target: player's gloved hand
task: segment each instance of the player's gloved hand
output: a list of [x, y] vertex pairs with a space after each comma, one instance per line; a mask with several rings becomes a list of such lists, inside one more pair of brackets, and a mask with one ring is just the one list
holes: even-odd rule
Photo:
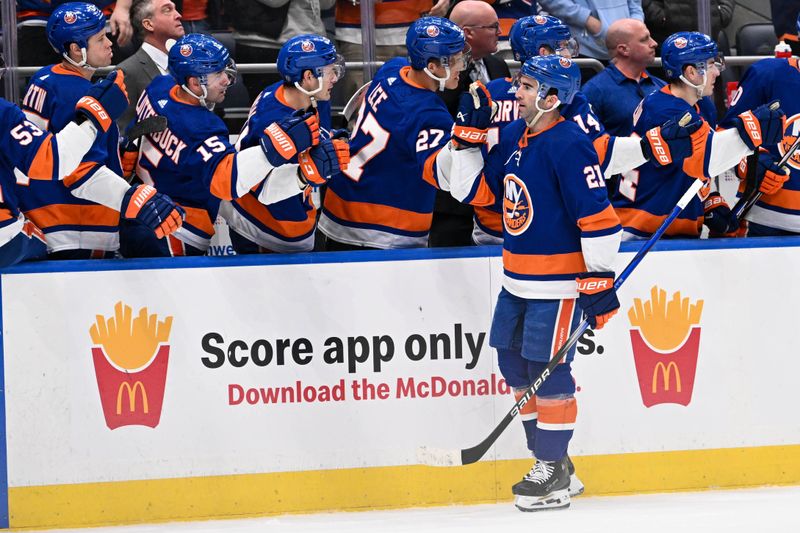
[[130, 177], [134, 174], [139, 152], [137, 151], [131, 151], [121, 150], [121, 162], [123, 174], [123, 177], [130, 181]]
[[[763, 195], [770, 195], [775, 193], [782, 188], [785, 183], [789, 178], [789, 168], [777, 166], [780, 158], [762, 149], [758, 154], [754, 185]], [[748, 174], [749, 158], [745, 157], [738, 167], [737, 172], [740, 178], [746, 179]]]
[[696, 143], [696, 137], [706, 135], [708, 130], [702, 127], [704, 123], [701, 118], [696, 119], [684, 125], [680, 124], [679, 120], [673, 119], [666, 122], [660, 126], [647, 131], [641, 141], [641, 146], [643, 154], [648, 160], [660, 166], [668, 165], [676, 161], [680, 162], [689, 157], [693, 154], [693, 147]]
[[495, 112], [495, 106], [486, 87], [481, 82], [477, 81], [470, 85], [469, 91], [462, 93], [460, 97], [458, 110], [453, 128], [452, 137], [457, 143], [465, 147], [479, 147], [486, 142], [488, 129]]
[[313, 186], [323, 185], [334, 175], [347, 168], [350, 156], [348, 143], [340, 139], [329, 140], [325, 139], [316, 146], [298, 154], [300, 176], [304, 182]]
[[260, 144], [270, 164], [274, 167], [296, 161], [297, 154], [319, 144], [320, 135], [319, 128], [319, 121], [317, 113], [298, 110], [291, 115], [269, 125], [264, 131], [265, 135], [261, 137]]
[[763, 145], [767, 146], [777, 144], [783, 137], [785, 113], [778, 107], [779, 103], [777, 100], [740, 114], [735, 119], [734, 125], [737, 129], [742, 140], [750, 150], [754, 150]]
[[171, 234], [181, 227], [186, 212], [168, 196], [157, 192], [155, 188], [149, 185], [132, 186], [124, 195], [120, 212], [124, 218], [136, 220], [152, 229], [159, 239]]
[[127, 92], [124, 81], [124, 73], [120, 70], [116, 70], [90, 87], [86, 95], [80, 99], [76, 105], [76, 112], [79, 117], [84, 117], [94, 122], [98, 130], [107, 131], [111, 125], [127, 108], [129, 104]]
[[616, 314], [620, 306], [614, 286], [615, 272], [587, 272], [580, 274], [576, 280], [578, 284], [578, 304], [584, 312], [590, 325], [594, 329], [600, 329], [607, 323], [610, 318]]
[[713, 237], [734, 236], [739, 226], [738, 220], [734, 215], [726, 202], [718, 192], [711, 192], [704, 202], [704, 223], [709, 229], [709, 236]]
[[335, 129], [330, 131], [330, 138], [333, 140], [349, 140], [351, 134], [349, 130], [345, 129]]

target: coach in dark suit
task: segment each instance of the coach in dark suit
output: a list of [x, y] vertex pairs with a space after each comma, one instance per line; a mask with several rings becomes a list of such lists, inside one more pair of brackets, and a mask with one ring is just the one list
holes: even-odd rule
[[167, 73], [167, 41], [176, 40], [184, 35], [184, 29], [181, 23], [181, 16], [172, 0], [134, 0], [131, 6], [131, 23], [143, 43], [136, 53], [118, 65], [124, 73], [130, 104], [128, 108], [117, 121], [122, 134], [130, 122], [134, 120], [136, 103], [144, 90], [155, 77]]
[[[509, 70], [503, 60], [492, 55], [497, 49], [498, 38], [500, 34], [498, 18], [494, 9], [488, 3], [478, 0], [465, 0], [455, 5], [449, 17], [464, 30], [467, 43], [471, 48], [472, 60], [467, 69], [460, 74], [458, 87], [452, 90], [448, 89], [440, 93], [451, 114], [456, 116], [460, 95], [467, 90], [473, 81], [480, 81], [486, 84], [493, 79], [511, 76]], [[429, 240], [430, 247], [459, 246], [468, 246], [472, 244], [473, 210], [471, 206], [459, 203], [448, 193], [437, 190], [437, 194]]]

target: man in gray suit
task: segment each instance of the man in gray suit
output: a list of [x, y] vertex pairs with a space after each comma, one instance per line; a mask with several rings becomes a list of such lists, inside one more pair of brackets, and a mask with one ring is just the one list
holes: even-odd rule
[[118, 65], [124, 73], [130, 104], [128, 108], [117, 121], [122, 134], [135, 116], [135, 107], [140, 95], [153, 79], [162, 74], [167, 74], [167, 41], [180, 39], [184, 34], [184, 29], [181, 23], [181, 16], [172, 0], [133, 0], [131, 7], [131, 22], [143, 43], [136, 53]]

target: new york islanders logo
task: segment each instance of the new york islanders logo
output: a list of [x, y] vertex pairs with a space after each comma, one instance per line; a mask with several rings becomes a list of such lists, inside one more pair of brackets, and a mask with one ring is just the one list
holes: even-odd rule
[[674, 43], [673, 43], [676, 48], [681, 49], [685, 48], [686, 47], [688, 43], [687, 39], [683, 37], [680, 37], [675, 39]]
[[140, 425], [154, 428], [159, 424], [164, 396], [170, 347], [168, 343], [173, 317], [167, 316], [159, 323], [157, 314], [148, 314], [147, 308], [142, 308], [134, 318], [131, 306], [124, 305], [121, 301], [114, 306], [114, 316], [107, 318], [98, 314], [89, 330], [93, 345], [91, 349], [102, 408], [107, 427], [112, 430], [129, 425]]
[[187, 57], [191, 56], [193, 49], [191, 45], [189, 44], [184, 44], [180, 47], [179, 51], [182, 56]]
[[74, 24], [77, 20], [77, 15], [76, 13], [71, 11], [66, 11], [63, 17], [64, 22], [68, 24]]
[[439, 36], [440, 32], [439, 28], [437, 26], [433, 25], [429, 25], [426, 29], [426, 34], [430, 37], [434, 38], [438, 36]]
[[533, 217], [533, 212], [531, 198], [525, 183], [514, 174], [506, 174], [504, 182], [503, 219], [504, 225], [508, 233], [515, 236], [521, 234], [528, 229]]
[[[783, 157], [795, 141], [800, 135], [800, 114], [796, 114], [790, 117], [787, 117], [786, 124], [782, 141], [778, 143], [778, 150], [781, 157]], [[800, 150], [796, 150], [788, 161], [788, 165], [795, 170], [800, 170]]]
[[312, 41], [308, 40], [304, 40], [301, 44], [301, 48], [303, 52], [312, 52], [316, 50], [315, 45]]
[[570, 68], [572, 65], [572, 61], [568, 58], [564, 57], [560, 57], [559, 62], [560, 65], [565, 68]]
[[534, 22], [537, 24], [542, 25], [546, 23], [547, 21], [546, 17], [545, 17], [541, 15], [538, 15], [534, 16]]
[[697, 365], [701, 329], [699, 325], [704, 302], [701, 298], [692, 304], [689, 297], [682, 298], [681, 293], [676, 291], [669, 301], [665, 290], [652, 286], [649, 301], [634, 297], [634, 304], [627, 310], [631, 327], [630, 334], [634, 360], [642, 401], [646, 407], [666, 403], [673, 403], [686, 406], [691, 402]]

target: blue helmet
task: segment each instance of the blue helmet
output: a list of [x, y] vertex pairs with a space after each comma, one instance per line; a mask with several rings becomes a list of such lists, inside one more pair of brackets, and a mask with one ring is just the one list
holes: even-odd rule
[[278, 71], [286, 82], [299, 83], [302, 79], [303, 73], [307, 70], [311, 70], [315, 77], [319, 78], [323, 76], [322, 68], [328, 65], [337, 64], [337, 77], [341, 78], [344, 73], [344, 63], [342, 57], [338, 55], [335, 46], [328, 38], [313, 34], [305, 34], [292, 37], [280, 49], [277, 60]]
[[548, 56], [536, 56], [529, 58], [522, 64], [519, 75], [536, 79], [539, 85], [538, 98], [543, 100], [551, 89], [556, 89], [559, 100], [563, 104], [571, 103], [575, 95], [579, 91], [581, 79], [580, 69], [571, 59], [554, 55]]
[[555, 54], [564, 49], [569, 51], [571, 56], [577, 55], [579, 50], [577, 41], [571, 35], [569, 28], [558, 18], [545, 15], [535, 15], [521, 18], [516, 21], [510, 29], [509, 38], [514, 57], [518, 61], [524, 62], [528, 58], [539, 55], [539, 49], [543, 46], [549, 46]]
[[661, 52], [662, 60], [662, 65], [668, 79], [672, 80], [681, 78], [685, 66], [693, 64], [701, 73], [705, 73], [706, 66], [709, 59], [722, 62], [717, 45], [709, 36], [698, 32], [678, 32], [669, 36], [663, 43]]
[[82, 49], [86, 49], [88, 45], [88, 39], [103, 30], [106, 24], [106, 17], [99, 8], [92, 4], [80, 2], [69, 2], [58, 6], [49, 17], [46, 27], [46, 34], [48, 41], [55, 51], [61, 55], [66, 54], [69, 50], [69, 45], [74, 42]]
[[420, 70], [425, 68], [431, 59], [445, 59], [464, 50], [466, 43], [464, 32], [460, 27], [448, 19], [430, 16], [420, 18], [413, 22], [407, 31], [406, 38], [406, 45], [411, 66], [415, 69]]
[[179, 85], [183, 85], [190, 76], [199, 78], [201, 84], [206, 84], [206, 75], [223, 71], [234, 80], [236, 75], [236, 67], [226, 47], [213, 37], [201, 34], [187, 34], [176, 42], [168, 52], [168, 70]]

